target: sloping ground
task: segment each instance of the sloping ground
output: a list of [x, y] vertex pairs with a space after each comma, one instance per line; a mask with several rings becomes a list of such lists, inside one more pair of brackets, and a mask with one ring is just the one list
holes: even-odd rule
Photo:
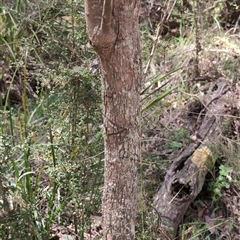
[[[171, 183], [175, 183], [177, 176], [172, 166], [177, 166], [177, 161], [192, 144], [209, 147], [213, 153], [213, 157], [216, 162], [215, 166], [207, 175], [203, 185], [203, 189], [197, 197], [192, 198], [185, 208], [181, 209], [179, 218], [180, 228], [175, 226], [175, 233], [181, 239], [239, 239], [240, 218], [239, 171], [240, 166], [239, 155], [240, 111], [240, 88], [239, 84], [240, 74], [240, 39], [238, 35], [215, 31], [207, 34], [201, 41], [202, 49], [199, 60], [200, 77], [194, 78], [192, 74], [194, 66], [191, 64], [193, 55], [194, 47], [189, 39], [174, 46], [169, 45], [168, 54], [164, 68], [171, 69], [178, 66], [183, 66], [181, 72], [172, 77], [171, 84], [180, 86], [176, 92], [166, 98], [168, 105], [160, 104], [159, 109], [160, 113], [154, 122], [148, 123], [144, 136], [143, 150], [147, 154], [157, 155], [165, 159], [171, 160], [166, 167], [167, 174], [164, 182], [162, 177], [158, 185], [160, 189], [155, 198], [155, 210], [159, 210], [158, 228], [160, 239], [170, 239], [163, 232], [161, 215], [163, 208], [159, 207], [159, 203], [168, 204], [170, 212], [174, 212], [172, 208], [175, 201], [176, 195], [181, 188], [177, 191], [173, 189]], [[215, 92], [221, 91], [222, 85], [228, 85], [228, 89], [223, 99], [219, 102], [222, 95], [215, 96]], [[153, 66], [157, 73], [163, 65], [160, 55]], [[215, 121], [213, 125], [205, 121], [206, 113], [211, 115]], [[201, 138], [203, 129], [208, 129], [214, 135]], [[176, 193], [171, 197], [166, 197], [170, 190]], [[178, 171], [185, 166], [183, 162]], [[161, 171], [162, 176], [166, 174]], [[193, 155], [193, 150], [189, 155]], [[168, 217], [173, 216], [169, 213]]]
[[[204, 184], [207, 172], [211, 173], [217, 160], [212, 154], [208, 147], [212, 148], [216, 151], [214, 144], [214, 141], [225, 132], [227, 128], [231, 127], [230, 125], [226, 125], [226, 123], [231, 124], [228, 120], [228, 116], [233, 116], [231, 110], [227, 105], [230, 94], [234, 94], [224, 80], [220, 81], [220, 79], [212, 85], [207, 96], [205, 96], [205, 100], [202, 104], [202, 109], [194, 108], [189, 109], [190, 104], [187, 109], [186, 121], [191, 119], [194, 112], [194, 116], [198, 123], [196, 126], [196, 133], [189, 144], [178, 157], [174, 159], [172, 165], [167, 171], [164, 182], [155, 197], [155, 215], [160, 214], [159, 225], [159, 232], [165, 232], [169, 239], [173, 239], [177, 235], [178, 227], [181, 222], [186, 211], [190, 205], [201, 191]], [[225, 232], [221, 231], [221, 235], [227, 237]], [[235, 111], [235, 115], [239, 115], [240, 111]], [[234, 121], [240, 124], [238, 119]], [[238, 228], [235, 228], [238, 234]], [[174, 230], [168, 231], [173, 228]]]

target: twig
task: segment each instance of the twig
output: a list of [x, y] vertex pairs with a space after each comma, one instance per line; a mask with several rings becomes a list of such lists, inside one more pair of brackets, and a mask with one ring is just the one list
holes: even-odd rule
[[237, 30], [240, 20], [240, 13], [238, 17], [238, 18], [235, 24], [233, 32], [235, 34]]
[[161, 20], [158, 24], [156, 33], [155, 38], [150, 55], [146, 66], [144, 71], [144, 75], [146, 75], [148, 71], [150, 65], [152, 61], [153, 57], [154, 54], [157, 46], [160, 35], [162, 33], [163, 27], [163, 23], [168, 20], [171, 15], [173, 9], [176, 3], [176, 0], [174, 0], [174, 2], [168, 14], [167, 15], [167, 10], [170, 8], [169, 5], [167, 6], [166, 11], [165, 10], [163, 16]]

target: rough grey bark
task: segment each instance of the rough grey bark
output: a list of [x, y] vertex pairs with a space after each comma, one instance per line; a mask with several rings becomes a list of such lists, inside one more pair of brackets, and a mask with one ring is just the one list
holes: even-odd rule
[[136, 192], [137, 188], [137, 164], [140, 154], [140, 139], [139, 135], [140, 127], [139, 123], [140, 109], [140, 94], [141, 72], [140, 47], [140, 42], [138, 20], [139, 4], [139, 0], [101, 0], [85, 0], [85, 10], [88, 32], [91, 43], [99, 55], [101, 62], [102, 84], [103, 111], [105, 134], [105, 180], [103, 198], [103, 217], [104, 239], [110, 240], [115, 239], [122, 239], [126, 240], [135, 238]]

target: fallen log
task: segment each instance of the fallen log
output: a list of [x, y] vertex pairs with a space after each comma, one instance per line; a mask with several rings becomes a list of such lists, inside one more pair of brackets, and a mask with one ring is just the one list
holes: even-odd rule
[[157, 231], [162, 239], [174, 239], [177, 235], [179, 225], [182, 220], [185, 213], [191, 203], [201, 191], [204, 184], [206, 175], [211, 169], [215, 163], [212, 156], [211, 150], [207, 147], [210, 142], [214, 142], [215, 138], [220, 134], [221, 128], [220, 130], [221, 123], [224, 119], [222, 116], [224, 111], [227, 94], [231, 88], [223, 81], [220, 82], [216, 83], [210, 88], [207, 96], [205, 96], [205, 100], [198, 100], [203, 104], [203, 108], [198, 116], [199, 124], [199, 129], [195, 141], [190, 144], [173, 162], [167, 172], [163, 183], [154, 198], [154, 207], [153, 214], [157, 220]]

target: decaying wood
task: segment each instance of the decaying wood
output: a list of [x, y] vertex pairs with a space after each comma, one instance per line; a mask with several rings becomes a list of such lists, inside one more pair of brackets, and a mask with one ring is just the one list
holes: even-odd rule
[[158, 230], [162, 238], [160, 239], [174, 239], [177, 234], [178, 227], [187, 209], [191, 203], [201, 191], [205, 180], [205, 177], [210, 167], [214, 164], [211, 153], [207, 146], [209, 142], [212, 142], [220, 132], [220, 122], [224, 120], [222, 116], [224, 109], [226, 97], [229, 91], [228, 85], [223, 81], [213, 84], [204, 100], [202, 102], [204, 107], [199, 114], [198, 118], [200, 125], [195, 142], [191, 143], [173, 162], [166, 174], [165, 179], [161, 187], [155, 196], [154, 201], [154, 214], [157, 218], [158, 226]]

